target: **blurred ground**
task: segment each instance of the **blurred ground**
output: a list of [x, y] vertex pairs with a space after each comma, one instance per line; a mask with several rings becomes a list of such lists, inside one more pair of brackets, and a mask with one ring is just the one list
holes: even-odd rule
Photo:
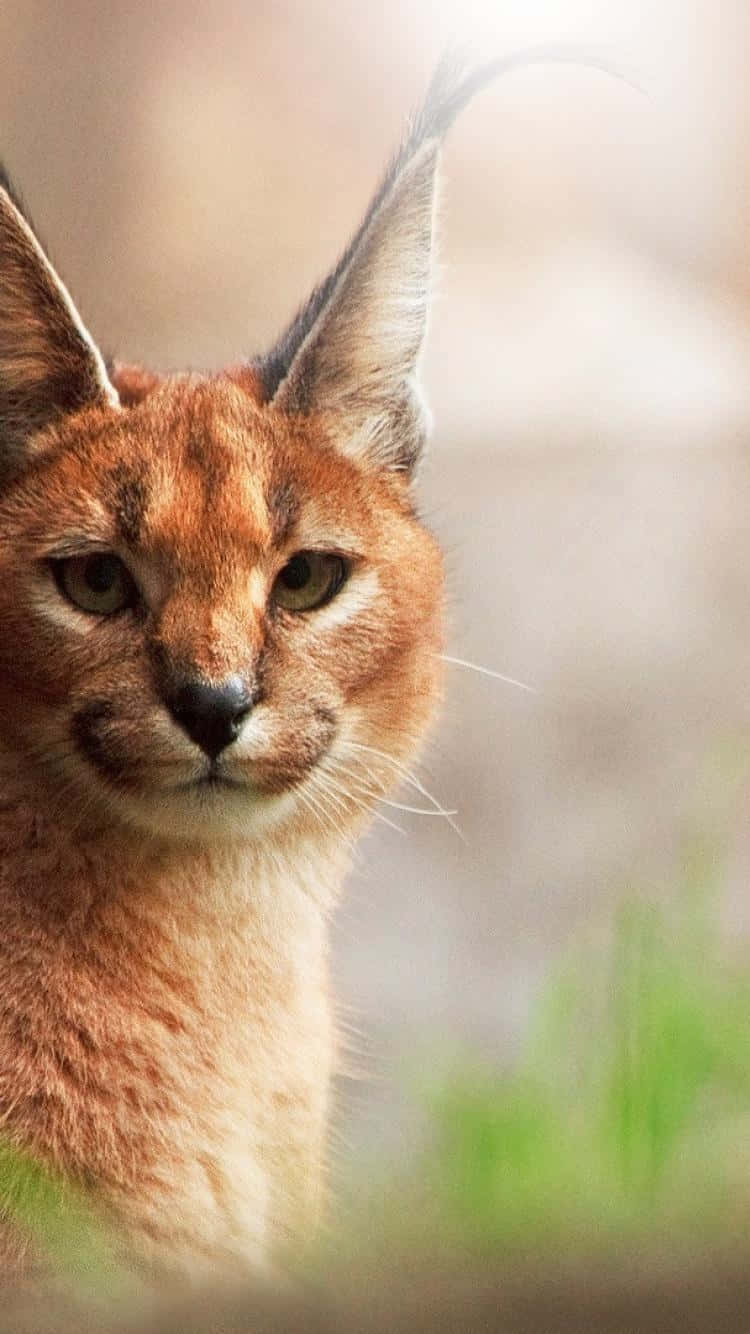
[[[459, 809], [465, 844], [442, 821], [403, 815], [404, 836], [378, 826], [365, 843], [335, 933], [334, 968], [342, 1004], [363, 1034], [359, 1061], [372, 1077], [342, 1099], [341, 1124], [351, 1150], [392, 1140], [397, 1103], [389, 1091], [413, 1056], [470, 1041], [500, 1060], [512, 1051], [548, 962], [583, 923], [603, 919], [625, 887], [667, 885], [717, 747], [748, 748], [750, 493], [750, 310], [748, 303], [747, 11], [741, 3], [522, 3], [490, 4], [387, 0], [375, 10], [344, 3], [158, 3], [147, 8], [7, 1], [0, 9], [0, 146], [85, 317], [106, 350], [161, 366], [214, 366], [263, 348], [342, 246], [438, 54], [456, 35], [484, 53], [536, 41], [583, 42], [638, 72], [650, 97], [592, 70], [538, 68], [514, 75], [476, 101], [458, 125], [446, 152], [441, 277], [425, 371], [438, 426], [422, 485], [423, 509], [446, 545], [450, 577], [450, 652], [535, 685], [537, 696], [457, 668], [447, 668], [445, 714], [420, 773], [437, 798]], [[741, 814], [724, 910], [729, 934], [750, 933]]]

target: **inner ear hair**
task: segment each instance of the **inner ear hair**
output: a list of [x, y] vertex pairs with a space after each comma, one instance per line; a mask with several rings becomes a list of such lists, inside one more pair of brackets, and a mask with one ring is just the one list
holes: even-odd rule
[[0, 475], [6, 475], [22, 464], [28, 442], [34, 433], [60, 417], [94, 404], [118, 406], [118, 396], [108, 377], [102, 356], [84, 325], [68, 291], [48, 259], [18, 203], [18, 195], [10, 186], [6, 170], [0, 174]]

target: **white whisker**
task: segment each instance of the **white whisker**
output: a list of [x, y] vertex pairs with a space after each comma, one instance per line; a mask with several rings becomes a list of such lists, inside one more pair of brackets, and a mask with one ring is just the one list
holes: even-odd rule
[[326, 824], [331, 828], [346, 842], [352, 842], [352, 837], [340, 822], [331, 807], [331, 795], [316, 782], [318, 776], [314, 771], [308, 778], [308, 791], [303, 793], [300, 788], [299, 794], [305, 801], [309, 808], [317, 817], [323, 828]]
[[413, 814], [436, 818], [455, 816], [458, 814], [458, 810], [443, 809], [439, 810], [431, 808], [418, 807], [411, 805], [397, 802], [393, 800], [383, 797], [378, 797], [377, 800], [388, 806], [397, 810]]
[[392, 756], [366, 744], [349, 740], [347, 743], [351, 748], [369, 753], [389, 763], [394, 769], [398, 773], [428, 800], [435, 809], [437, 813], [443, 816], [464, 844], [467, 840], [452, 816], [442, 805], [409, 770]]
[[[350, 815], [352, 804], [366, 811], [370, 811], [369, 807], [363, 802], [337, 785], [333, 785], [333, 781], [330, 774], [320, 765], [311, 776], [321, 797], [334, 806], [346, 816]], [[352, 832], [344, 835], [351, 842], [355, 841], [355, 836]], [[377, 812], [370, 812], [374, 818], [378, 818]], [[340, 830], [344, 833], [344, 826], [339, 825]]]
[[[371, 815], [399, 834], [405, 835], [406, 831], [378, 811], [374, 809], [366, 802], [336, 782], [329, 770], [318, 768], [315, 775], [321, 782], [325, 782], [329, 787], [329, 795], [332, 799], [337, 800], [342, 807], [346, 809], [346, 801], [350, 801], [361, 809], [368, 811]], [[336, 793], [341, 794], [337, 799]], [[367, 794], [375, 797], [374, 793]], [[331, 791], [331, 786], [336, 791]]]
[[[458, 814], [457, 810], [427, 808], [401, 803], [385, 797], [377, 787], [366, 785], [362, 780], [362, 775], [349, 769], [339, 761], [335, 763], [337, 772], [342, 776], [356, 782], [359, 789], [368, 797], [373, 799], [394, 809], [413, 814], [431, 817], [454, 816]], [[368, 776], [371, 780], [375, 777], [368, 771]]]
[[478, 673], [501, 681], [528, 693], [536, 695], [540, 693], [538, 689], [521, 681], [499, 672], [451, 655], [439, 654], [438, 656], [445, 662], [452, 665], [459, 666], [472, 670]]
[[[346, 832], [333, 815], [328, 807], [322, 803], [326, 793], [320, 792], [313, 794], [298, 787], [297, 796], [322, 829], [332, 828], [344, 841], [351, 841]], [[313, 799], [316, 794], [319, 800]]]

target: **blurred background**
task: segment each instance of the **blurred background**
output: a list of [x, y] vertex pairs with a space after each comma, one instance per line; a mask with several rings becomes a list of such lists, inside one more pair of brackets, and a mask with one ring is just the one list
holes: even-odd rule
[[[216, 367], [263, 349], [342, 248], [442, 50], [455, 42], [482, 56], [555, 40], [619, 63], [648, 93], [589, 68], [540, 66], [513, 73], [476, 99], [451, 134], [444, 156], [439, 273], [425, 371], [437, 428], [420, 483], [421, 507], [448, 553], [449, 653], [524, 682], [535, 694], [460, 667], [447, 667], [443, 716], [419, 772], [428, 789], [457, 815], [463, 840], [443, 820], [390, 812], [404, 832], [378, 824], [363, 844], [334, 933], [334, 972], [344, 1020], [358, 1031], [348, 1063], [361, 1080], [342, 1080], [337, 1114], [343, 1157], [409, 1148], [412, 1133], [402, 1076], [468, 1046], [500, 1066], [513, 1056], [545, 974], [579, 932], [605, 922], [626, 890], [658, 895], [670, 883], [697, 806], [711, 819], [704, 775], [719, 750], [742, 756], [750, 735], [750, 453], [750, 168], [746, 74], [750, 12], [742, 0], [505, 0], [383, 0], [375, 7], [349, 1], [161, 0], [146, 6], [6, 0], [0, 7], [0, 148], [87, 323], [106, 352], [163, 368]], [[750, 908], [745, 887], [750, 848], [742, 793], [733, 806], [721, 910], [728, 949], [748, 941]]]

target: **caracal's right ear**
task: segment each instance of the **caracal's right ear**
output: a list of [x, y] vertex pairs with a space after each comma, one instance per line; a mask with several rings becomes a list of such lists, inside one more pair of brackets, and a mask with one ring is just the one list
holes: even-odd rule
[[22, 466], [32, 435], [61, 417], [90, 405], [117, 406], [119, 401], [100, 354], [79, 315], [68, 292], [43, 251], [20, 208], [4, 172], [0, 168], [0, 480], [9, 477]]

